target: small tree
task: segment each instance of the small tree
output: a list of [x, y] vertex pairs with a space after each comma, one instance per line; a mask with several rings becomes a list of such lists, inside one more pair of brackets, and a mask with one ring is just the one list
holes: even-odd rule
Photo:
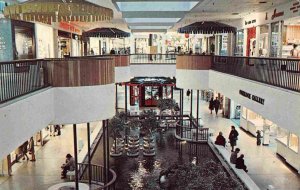
[[123, 120], [116, 116], [115, 116], [111, 119], [110, 119], [108, 127], [110, 128], [110, 136], [114, 139], [115, 143], [115, 153], [117, 153], [117, 138], [121, 137], [121, 130], [122, 132], [124, 128], [124, 124]]
[[139, 129], [141, 125], [141, 122], [137, 119], [132, 119], [130, 120], [129, 120], [126, 126], [127, 128], [128, 129], [132, 131], [135, 131]]
[[[156, 112], [153, 110], [144, 110], [146, 111], [142, 112], [140, 117], [141, 119], [141, 124], [142, 130], [145, 136], [147, 136], [150, 140], [153, 133], [157, 128], [158, 126], [158, 121], [156, 117]], [[147, 152], [148, 151], [149, 153], [150, 149], [150, 142], [148, 148]]]

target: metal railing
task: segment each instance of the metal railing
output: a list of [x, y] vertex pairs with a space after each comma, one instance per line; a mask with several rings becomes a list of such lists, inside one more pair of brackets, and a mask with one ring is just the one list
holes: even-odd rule
[[291, 59], [269, 58], [262, 58], [240, 57], [216, 56], [215, 55], [213, 59], [212, 70], [213, 70], [229, 74], [256, 81], [275, 86], [294, 91], [300, 92], [300, 59]]
[[45, 74], [46, 64], [44, 60], [20, 60], [22, 61], [0, 62], [0, 103], [2, 103], [21, 96], [46, 87], [49, 85], [46, 79]]
[[130, 57], [130, 64], [176, 64], [176, 54], [131, 54]]
[[[79, 167], [78, 173], [79, 177], [79, 181], [83, 183], [89, 183], [89, 180], [91, 180], [92, 184], [96, 187], [93, 189], [98, 190], [115, 190], [115, 185], [117, 177], [116, 173], [111, 169], [109, 169], [109, 172], [107, 177], [105, 174], [104, 167], [100, 165], [96, 165], [92, 164], [90, 165], [91, 171], [91, 175], [89, 175], [89, 169], [88, 171], [89, 165], [90, 164], [84, 163], [78, 163], [78, 169]], [[107, 181], [107, 183], [104, 182]]]
[[188, 116], [184, 118], [183, 117], [181, 124], [177, 124], [176, 127], [176, 136], [178, 139], [195, 142], [201, 142], [206, 143], [208, 142], [209, 134], [209, 129], [207, 128], [203, 128], [198, 125], [196, 120]]

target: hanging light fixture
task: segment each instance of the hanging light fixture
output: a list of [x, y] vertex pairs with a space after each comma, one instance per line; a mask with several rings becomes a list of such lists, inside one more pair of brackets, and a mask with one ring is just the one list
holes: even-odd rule
[[53, 22], [59, 22], [63, 21], [67, 22], [71, 21], [80, 22], [93, 22], [111, 20], [113, 16], [113, 12], [112, 9], [107, 8], [82, 0], [31, 0], [26, 2], [12, 5], [5, 7], [4, 12], [4, 16], [11, 19], [28, 21], [41, 22], [50, 24]]

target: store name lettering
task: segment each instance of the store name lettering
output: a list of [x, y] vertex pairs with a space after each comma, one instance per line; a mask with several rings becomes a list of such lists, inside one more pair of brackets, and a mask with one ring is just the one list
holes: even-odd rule
[[242, 90], [239, 90], [239, 94], [245, 97], [261, 104], [264, 105], [265, 99], [262, 98], [255, 95], [253, 95], [249, 93]]
[[248, 24], [256, 23], [256, 19], [248, 21], [245, 21], [245, 25], [250, 25]]
[[277, 11], [275, 8], [273, 14], [271, 18], [273, 20], [278, 17], [280, 17], [284, 15], [284, 14], [283, 10], [282, 12], [277, 12]]

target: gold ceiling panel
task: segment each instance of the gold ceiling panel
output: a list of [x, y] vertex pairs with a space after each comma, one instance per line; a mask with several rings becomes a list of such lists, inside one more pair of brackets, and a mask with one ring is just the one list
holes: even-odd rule
[[8, 6], [4, 9], [4, 13], [5, 17], [13, 19], [21, 20], [42, 22], [50, 24], [53, 22], [67, 21], [88, 22], [96, 22], [100, 21], [111, 20], [113, 16], [113, 12], [111, 9], [99, 6], [83, 0], [73, 0], [72, 2], [64, 3], [61, 1], [52, 0], [48, 1], [38, 0], [29, 1], [24, 3]]

